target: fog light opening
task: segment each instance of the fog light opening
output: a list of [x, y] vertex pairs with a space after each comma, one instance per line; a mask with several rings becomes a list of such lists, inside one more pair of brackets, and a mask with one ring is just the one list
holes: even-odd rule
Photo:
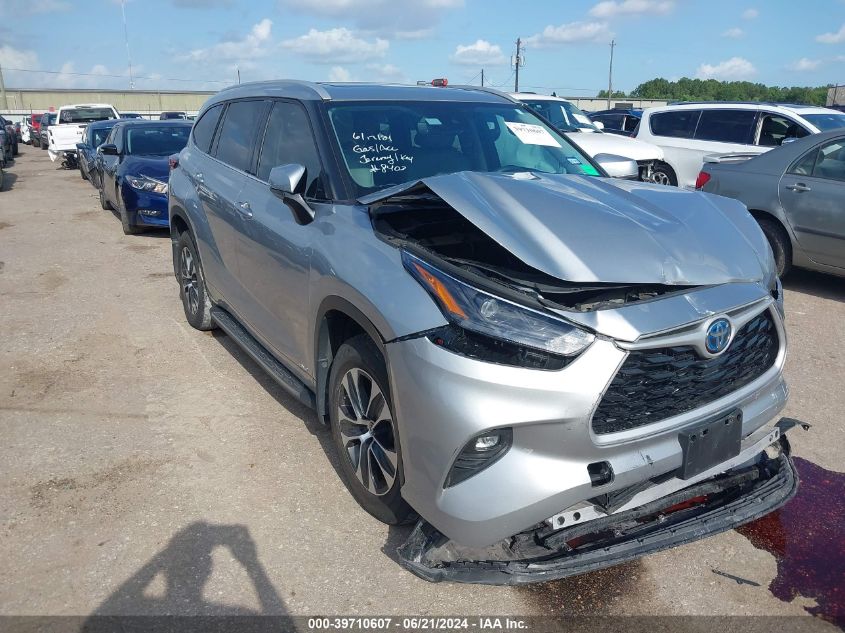
[[605, 485], [613, 481], [613, 471], [610, 463], [606, 461], [590, 463], [587, 467], [588, 473], [593, 487]]

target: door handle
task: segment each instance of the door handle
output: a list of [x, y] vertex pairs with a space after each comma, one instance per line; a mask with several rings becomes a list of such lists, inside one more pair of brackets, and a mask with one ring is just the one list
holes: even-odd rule
[[248, 218], [253, 218], [253, 213], [250, 206], [249, 202], [243, 201], [238, 203], [237, 203], [236, 207], [238, 211], [243, 217]]
[[196, 180], [202, 182], [203, 178], [203, 174], [200, 172], [198, 172], [194, 174]]
[[804, 192], [811, 191], [811, 188], [802, 183], [797, 183], [793, 185], [787, 185], [786, 188], [793, 191], [798, 192]]

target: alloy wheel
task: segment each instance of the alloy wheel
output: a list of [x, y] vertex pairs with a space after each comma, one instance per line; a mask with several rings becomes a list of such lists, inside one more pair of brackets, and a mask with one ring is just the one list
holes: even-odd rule
[[398, 468], [398, 457], [395, 442], [396, 434], [391, 412], [383, 393], [371, 375], [359, 368], [353, 368], [346, 372], [341, 381], [338, 405], [338, 418], [340, 435], [346, 455], [350, 462], [360, 483], [373, 495], [381, 496], [389, 492], [393, 486]]
[[667, 173], [660, 171], [654, 171], [652, 175], [652, 181], [656, 184], [668, 186], [672, 184], [669, 176]]
[[189, 309], [191, 314], [196, 314], [199, 307], [199, 296], [197, 272], [193, 256], [187, 247], [183, 247], [181, 252], [180, 261], [180, 269], [183, 295], [187, 300]]

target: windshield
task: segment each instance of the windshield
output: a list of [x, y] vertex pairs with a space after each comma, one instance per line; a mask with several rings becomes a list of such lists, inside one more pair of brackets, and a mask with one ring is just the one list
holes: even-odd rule
[[48, 126], [51, 125], [55, 124], [57, 115], [55, 113], [51, 113], [46, 115], [42, 116], [42, 123], [46, 123]]
[[60, 118], [60, 123], [84, 123], [115, 118], [114, 111], [110, 108], [73, 108], [61, 110]]
[[186, 146], [190, 131], [190, 126], [150, 126], [144, 125], [128, 128], [126, 135], [126, 154], [135, 155], [144, 155], [165, 156], [179, 152]]
[[571, 103], [564, 101], [522, 99], [524, 103], [554, 124], [559, 130], [567, 132], [575, 132], [583, 130], [592, 131], [598, 131], [586, 114]]
[[823, 132], [840, 128], [845, 128], [845, 113], [827, 113], [823, 114], [811, 114], [803, 115], [803, 118]]
[[436, 175], [462, 171], [497, 172], [531, 171], [558, 174], [600, 175], [590, 160], [558, 133], [524, 108], [514, 104], [497, 104], [429, 101], [417, 102], [340, 102], [328, 106], [328, 115], [349, 174], [360, 196], [382, 188]]

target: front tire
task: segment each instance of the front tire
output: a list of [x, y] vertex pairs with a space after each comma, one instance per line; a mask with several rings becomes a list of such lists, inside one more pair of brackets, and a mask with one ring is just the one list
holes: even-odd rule
[[130, 216], [122, 202], [118, 202], [118, 214], [120, 218], [123, 232], [126, 235], [135, 235], [141, 233], [143, 229], [130, 221]]
[[401, 457], [397, 425], [392, 413], [392, 402], [384, 359], [378, 349], [369, 337], [362, 334], [349, 339], [339, 349], [332, 363], [329, 379], [329, 409], [332, 438], [339, 457], [341, 478], [349, 491], [364, 510], [384, 523], [395, 525], [406, 523], [414, 519], [413, 510], [401, 496], [400, 483]]
[[211, 318], [211, 312], [212, 304], [208, 295], [201, 265], [193, 238], [187, 230], [181, 233], [177, 241], [177, 256], [176, 266], [180, 287], [180, 293], [186, 318], [189, 324], [197, 330], [206, 331], [216, 328]]
[[791, 243], [788, 236], [780, 223], [773, 219], [763, 217], [756, 219], [768, 241], [773, 252], [778, 276], [782, 278], [789, 272], [792, 266], [792, 250]]
[[669, 186], [677, 186], [678, 184], [677, 178], [675, 172], [668, 164], [662, 163], [658, 163], [653, 167], [652, 179], [652, 183]]
[[112, 210], [112, 207], [110, 203], [106, 198], [104, 192], [103, 186], [101, 181], [99, 188], [98, 187], [99, 199], [100, 203], [103, 210]]

